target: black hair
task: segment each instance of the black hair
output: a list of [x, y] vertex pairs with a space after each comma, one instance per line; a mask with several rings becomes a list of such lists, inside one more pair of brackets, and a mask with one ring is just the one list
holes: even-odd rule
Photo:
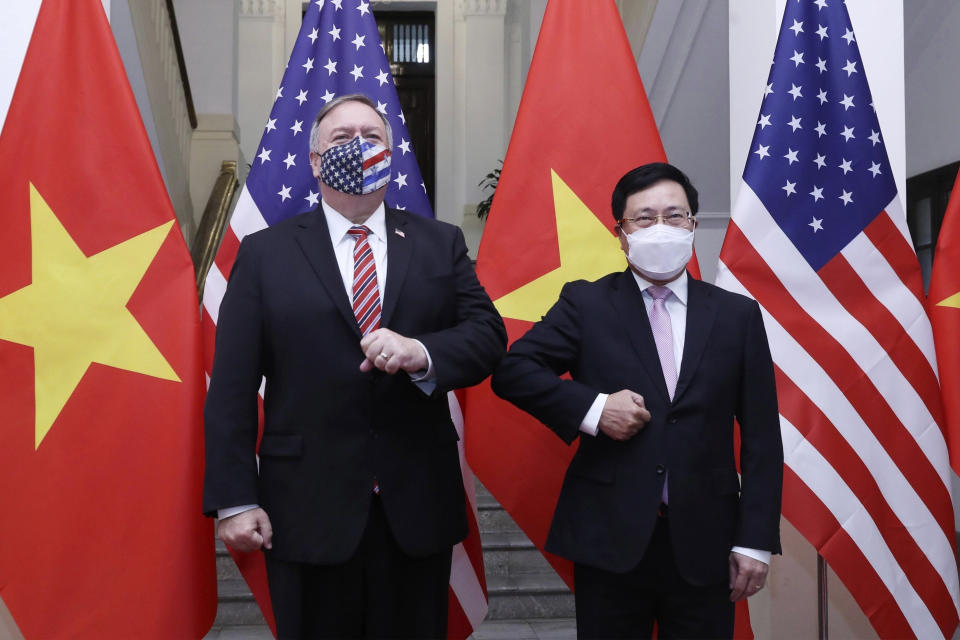
[[686, 175], [679, 169], [667, 163], [656, 162], [643, 165], [633, 169], [625, 174], [617, 183], [612, 194], [611, 205], [614, 218], [618, 223], [623, 215], [628, 197], [651, 186], [656, 183], [665, 180], [676, 182], [683, 188], [690, 206], [691, 214], [695, 215], [698, 211], [698, 193]]

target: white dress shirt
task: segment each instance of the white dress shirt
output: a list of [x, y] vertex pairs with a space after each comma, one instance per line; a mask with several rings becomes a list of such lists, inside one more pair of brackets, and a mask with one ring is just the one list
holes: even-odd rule
[[[673, 293], [663, 301], [670, 318], [673, 340], [675, 365], [679, 378], [685, 337], [688, 293], [688, 276], [685, 270], [680, 277], [664, 285]], [[599, 422], [608, 394], [600, 393], [586, 414], [580, 426], [581, 431], [595, 437], [599, 429]], [[652, 308], [653, 298], [646, 289], [654, 284], [632, 271], [635, 280], [642, 293], [642, 297], [648, 316]], [[734, 546], [731, 550], [769, 564], [771, 552]]]
[[[348, 298], [352, 301], [353, 292], [354, 252], [357, 240], [347, 232], [356, 225], [325, 202], [321, 201], [322, 208], [330, 235], [331, 241]], [[382, 202], [371, 216], [362, 224], [370, 230], [367, 239], [372, 250], [376, 268], [378, 285], [381, 301], [384, 297], [386, 280], [388, 255], [387, 250], [385, 208]]]

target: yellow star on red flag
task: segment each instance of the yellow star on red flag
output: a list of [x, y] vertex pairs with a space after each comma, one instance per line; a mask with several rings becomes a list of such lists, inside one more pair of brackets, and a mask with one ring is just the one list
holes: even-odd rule
[[35, 370], [35, 447], [39, 447], [90, 365], [97, 363], [166, 380], [179, 381], [178, 376], [126, 306], [166, 237], [173, 222], [168, 222], [89, 257], [83, 253], [32, 183], [30, 197], [32, 248], [32, 283], [0, 299], [0, 339], [33, 347]]
[[625, 258], [616, 239], [597, 217], [555, 171], [551, 170], [554, 206], [560, 258], [561, 263], [559, 267], [495, 300], [494, 304], [503, 317], [534, 322], [538, 321], [557, 300], [564, 284], [570, 281], [580, 279], [594, 280], [612, 272], [624, 269], [626, 265]]
[[960, 309], [960, 290], [958, 292], [942, 300], [936, 304], [937, 306], [950, 307]]

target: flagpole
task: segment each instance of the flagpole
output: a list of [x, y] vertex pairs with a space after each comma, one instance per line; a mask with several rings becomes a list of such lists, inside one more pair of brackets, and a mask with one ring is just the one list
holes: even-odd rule
[[828, 611], [827, 570], [827, 565], [823, 556], [818, 553], [817, 558], [818, 598], [818, 636], [819, 640], [828, 640]]

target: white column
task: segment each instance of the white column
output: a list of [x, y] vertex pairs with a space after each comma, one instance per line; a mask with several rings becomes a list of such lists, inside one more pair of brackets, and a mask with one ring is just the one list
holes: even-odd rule
[[441, 1], [436, 4], [435, 23], [435, 75], [435, 163], [436, 169], [434, 211], [439, 219], [448, 221], [460, 218], [463, 205], [458, 195], [459, 191], [456, 176], [457, 151], [459, 143], [457, 122], [463, 119], [457, 117], [456, 108], [457, 61], [456, 56], [456, 22], [453, 2]]
[[457, 0], [454, 6], [454, 42], [453, 95], [454, 117], [453, 182], [455, 190], [452, 210], [437, 210], [438, 217], [456, 224], [474, 222], [464, 218], [474, 216], [472, 207], [486, 196], [476, 185], [487, 173], [498, 166], [497, 160], [504, 158], [506, 148], [505, 123], [506, 96], [504, 76], [505, 54], [504, 20], [506, 11], [506, 0]]
[[198, 122], [191, 141], [190, 176], [190, 194], [198, 224], [223, 161], [228, 160], [238, 161], [238, 166], [244, 166], [239, 151], [239, 128], [237, 122], [238, 88], [238, 48], [239, 8], [235, 0], [210, 0], [200, 3], [189, 0], [176, 0], [175, 4], [180, 36]]
[[286, 40], [286, 0], [240, 0], [238, 38], [237, 64], [242, 71], [238, 79], [238, 95], [237, 120], [239, 125], [241, 150], [244, 157], [253, 159], [274, 100], [289, 53]]

